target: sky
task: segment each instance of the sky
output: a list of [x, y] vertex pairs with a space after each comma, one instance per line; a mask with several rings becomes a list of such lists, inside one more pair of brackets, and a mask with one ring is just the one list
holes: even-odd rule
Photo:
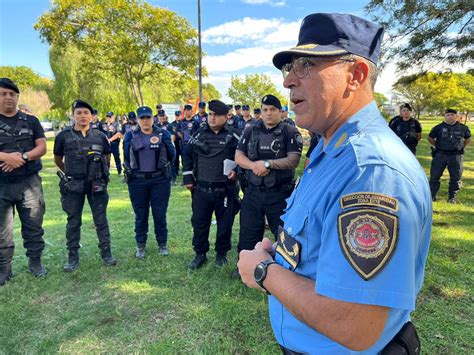
[[[307, 15], [316, 12], [333, 12], [348, 13], [369, 18], [364, 9], [367, 1], [351, 0], [201, 0], [202, 47], [205, 54], [203, 64], [210, 75], [202, 81], [212, 83], [220, 92], [224, 99], [228, 98], [227, 93], [232, 75], [241, 77], [247, 74], [263, 73], [269, 76], [281, 92], [285, 93], [282, 83], [281, 73], [272, 65], [272, 56], [279, 51], [296, 45], [301, 20]], [[23, 66], [31, 67], [35, 72], [43, 76], [54, 78], [49, 64], [48, 44], [41, 41], [39, 33], [34, 30], [33, 26], [39, 17], [50, 8], [50, 0], [0, 0], [0, 65]], [[152, 5], [167, 8], [185, 18], [197, 29], [198, 25], [197, 10], [197, 0], [148, 0]], [[390, 97], [392, 84], [396, 81], [394, 66], [389, 64], [379, 77], [375, 90]]]

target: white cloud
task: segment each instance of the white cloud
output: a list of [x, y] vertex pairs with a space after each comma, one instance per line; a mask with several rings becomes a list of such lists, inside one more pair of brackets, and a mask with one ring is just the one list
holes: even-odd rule
[[286, 23], [281, 19], [257, 19], [246, 17], [241, 20], [228, 22], [205, 30], [202, 35], [202, 40], [204, 44], [209, 44], [220, 45], [224, 44], [233, 45], [242, 45], [252, 41], [252, 45], [269, 43], [273, 44], [286, 42], [295, 43], [298, 35], [300, 20], [294, 22]]
[[243, 3], [253, 5], [260, 5], [267, 4], [274, 7], [282, 7], [286, 5], [286, 1], [284, 0], [279, 0], [275, 1], [271, 0], [242, 0]]

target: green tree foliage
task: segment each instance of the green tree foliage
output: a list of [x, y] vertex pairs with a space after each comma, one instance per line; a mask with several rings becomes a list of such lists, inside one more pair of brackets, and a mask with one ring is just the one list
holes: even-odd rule
[[231, 81], [231, 85], [228, 91], [228, 96], [232, 99], [234, 103], [244, 104], [248, 104], [252, 107], [260, 107], [262, 97], [268, 94], [272, 94], [279, 98], [283, 105], [287, 101], [285, 98], [277, 89], [271, 80], [270, 77], [264, 74], [250, 74], [240, 78], [236, 76], [232, 76]]
[[121, 83], [126, 84], [137, 106], [145, 104], [144, 84], [156, 76], [167, 67], [172, 68], [178, 75], [190, 78], [197, 60], [196, 32], [186, 20], [169, 10], [155, 7], [141, 0], [53, 0], [51, 10], [40, 17], [35, 27], [39, 31], [42, 38], [59, 50], [65, 51], [71, 44], [84, 54], [81, 59], [81, 66], [88, 72], [108, 72]]
[[366, 11], [371, 14], [374, 20], [388, 29], [388, 41], [385, 41], [386, 58], [394, 60], [400, 69], [407, 69], [415, 66], [421, 68], [431, 67], [437, 63], [463, 64], [474, 59], [474, 9], [472, 0], [437, 0], [433, 1], [421, 0], [371, 0], [366, 7]]
[[376, 92], [374, 94], [374, 98], [379, 109], [386, 103], [388, 102], [388, 101], [387, 97], [384, 94]]
[[51, 84], [51, 80], [46, 78], [42, 77], [34, 72], [31, 68], [23, 66], [0, 66], [0, 77], [5, 77], [9, 78], [14, 81], [19, 88], [21, 92], [29, 88], [40, 91], [48, 89]]
[[474, 75], [466, 73], [437, 73], [429, 72], [427, 73], [417, 74], [403, 77], [398, 80], [393, 86], [394, 91], [405, 101], [409, 102], [413, 107], [418, 115], [425, 110], [438, 113], [449, 107], [454, 108], [461, 112], [474, 112]]

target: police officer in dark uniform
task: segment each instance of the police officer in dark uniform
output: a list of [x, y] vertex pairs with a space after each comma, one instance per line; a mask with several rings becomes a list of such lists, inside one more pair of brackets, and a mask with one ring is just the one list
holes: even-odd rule
[[235, 116], [242, 118], [241, 117], [243, 116], [242, 111], [242, 106], [239, 104], [235, 104], [237, 105], [234, 105]]
[[114, 158], [115, 163], [118, 175], [121, 175], [122, 169], [120, 154], [120, 143], [121, 133], [120, 124], [115, 119], [114, 112], [108, 112], [106, 115], [106, 122], [103, 126], [103, 130], [105, 131], [110, 143], [111, 152]]
[[[235, 159], [236, 163], [245, 171], [248, 186], [245, 191], [240, 214], [240, 227], [238, 251], [253, 249], [258, 241], [262, 240], [265, 227], [265, 216], [273, 234], [277, 236], [278, 226], [282, 224], [280, 217], [286, 205], [285, 199], [290, 196], [294, 186], [295, 169], [300, 161], [303, 142], [301, 135], [296, 128], [281, 122], [281, 104], [278, 98], [272, 95], [267, 95], [262, 98], [262, 106], [263, 118], [253, 126], [245, 130], [237, 148]], [[239, 275], [234, 272], [232, 276]]]
[[440, 179], [447, 166], [450, 175], [448, 203], [457, 203], [456, 196], [461, 187], [461, 180], [463, 169], [463, 157], [465, 147], [470, 143], [471, 134], [468, 127], [457, 120], [457, 111], [453, 109], [447, 109], [445, 112], [445, 121], [431, 129], [428, 138], [429, 143], [436, 148], [433, 149], [433, 158], [430, 171], [430, 187], [433, 201], [436, 201], [436, 196], [440, 186]]
[[227, 105], [218, 100], [211, 100], [209, 104], [209, 112], [208, 121], [192, 138], [188, 144], [188, 148], [184, 156], [183, 175], [183, 183], [192, 193], [192, 205], [193, 245], [196, 256], [188, 266], [189, 270], [195, 270], [201, 267], [207, 260], [206, 254], [209, 250], [209, 233], [212, 215], [215, 212], [217, 223], [217, 230], [215, 247], [216, 253], [215, 265], [222, 268], [227, 262], [227, 253], [231, 248], [231, 234], [235, 215], [238, 210], [238, 202], [236, 182], [236, 170], [224, 171], [224, 160], [233, 161], [238, 141], [240, 139], [239, 132], [231, 126], [226, 124], [228, 109]]
[[121, 134], [121, 138], [124, 138], [126, 134], [127, 133], [136, 130], [138, 127], [137, 119], [136, 114], [134, 111], [132, 111], [127, 114], [127, 123], [123, 124], [120, 132]]
[[158, 243], [158, 253], [166, 257], [169, 253], [167, 246], [168, 234], [166, 216], [171, 188], [171, 165], [175, 157], [175, 149], [171, 141], [171, 135], [167, 130], [153, 124], [153, 114], [151, 108], [144, 106], [137, 109], [139, 128], [126, 134], [124, 141], [125, 174], [127, 178], [130, 198], [135, 214], [135, 237], [137, 245], [136, 258], [144, 259], [147, 239], [149, 211], [151, 207], [154, 224], [155, 237]]
[[255, 108], [254, 111], [254, 117], [256, 121], [257, 119], [257, 121], [261, 119], [261, 109], [259, 108]]
[[206, 103], [201, 101], [201, 102], [198, 103], [198, 113], [193, 118], [199, 122], [201, 126], [205, 123], [206, 123], [208, 118], [208, 114], [206, 111]]
[[68, 127], [57, 135], [54, 144], [54, 160], [59, 170], [61, 199], [62, 207], [67, 216], [66, 235], [68, 254], [68, 260], [64, 268], [64, 272], [72, 272], [79, 267], [80, 230], [82, 222], [82, 213], [86, 196], [90, 206], [99, 241], [100, 254], [105, 265], [110, 266], [116, 265], [117, 261], [112, 255], [110, 244], [110, 232], [106, 214], [106, 210], [109, 198], [107, 187], [109, 173], [108, 162], [110, 158], [110, 145], [106, 136], [97, 130], [89, 128], [93, 109], [88, 103], [81, 100], [75, 100], [72, 106], [73, 115], [75, 122], [74, 127]]
[[[178, 127], [179, 123], [182, 119], [182, 113], [180, 110], [176, 110], [178, 111], [175, 111], [175, 119], [172, 123], [171, 121], [171, 126], [175, 134], [174, 144], [176, 152], [175, 159], [172, 165], [173, 173], [174, 178], [175, 176], [175, 180], [179, 174], [180, 162], [180, 157], [182, 157], [182, 141], [179, 135], [178, 134]], [[173, 181], [173, 183], [176, 183], [176, 181]]]
[[192, 115], [192, 106], [187, 103], [184, 107], [184, 119], [179, 122], [178, 127], [177, 133], [181, 139], [182, 143], [182, 155], [184, 156], [186, 153], [186, 147], [190, 138], [200, 127], [200, 122], [195, 119]]
[[416, 154], [416, 147], [418, 143], [421, 138], [421, 134], [422, 130], [420, 123], [415, 119], [411, 117], [412, 110], [411, 106], [407, 102], [401, 106], [401, 117], [393, 121], [389, 126], [395, 133], [403, 142], [409, 149], [413, 154]]
[[[172, 125], [168, 120], [168, 116], [167, 116], [165, 111], [163, 110], [159, 110], [157, 115], [158, 117], [158, 127], [159, 127], [166, 130], [170, 133], [172, 143], [173, 142], [175, 142], [176, 136], [176, 134], [175, 125]], [[174, 166], [176, 158], [175, 154], [175, 158], [171, 164], [171, 182], [174, 186], [176, 184], [176, 180], [177, 174], [175, 170], [175, 166]]]
[[246, 128], [251, 126], [255, 124], [256, 123], [256, 119], [251, 116], [250, 111], [250, 106], [246, 104], [242, 106], [242, 116], [237, 117], [237, 129], [238, 129], [243, 132]]
[[90, 128], [92, 128], [97, 129], [105, 134], [105, 132], [102, 128], [102, 123], [99, 121], [98, 116], [98, 112], [95, 108], [92, 113], [92, 119], [90, 124]]
[[46, 141], [43, 128], [36, 117], [17, 110], [19, 95], [19, 90], [15, 83], [8, 78], [0, 78], [0, 286], [4, 285], [12, 276], [12, 258], [14, 253], [13, 230], [14, 209], [16, 208], [21, 222], [21, 231], [26, 254], [29, 259], [29, 271], [38, 277], [46, 275], [46, 270], [41, 263], [41, 256], [45, 244], [43, 238], [44, 231], [42, 226], [45, 207], [41, 179], [38, 173], [42, 168], [40, 159], [46, 152]]
[[286, 123], [294, 127], [296, 127], [296, 125], [294, 121], [289, 117], [288, 106], [286, 106], [286, 105], [282, 107], [282, 115], [281, 113], [282, 118], [282, 122], [285, 123]]

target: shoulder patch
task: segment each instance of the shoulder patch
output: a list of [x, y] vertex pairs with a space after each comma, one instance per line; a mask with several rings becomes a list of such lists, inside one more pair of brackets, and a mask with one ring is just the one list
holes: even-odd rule
[[342, 209], [346, 209], [351, 207], [368, 206], [372, 206], [387, 209], [396, 212], [398, 211], [398, 199], [385, 195], [376, 193], [366, 192], [358, 192], [343, 196], [342, 196], [340, 200], [340, 204]]
[[395, 249], [398, 239], [398, 216], [373, 209], [359, 209], [339, 214], [338, 220], [338, 230], [340, 247], [344, 255], [350, 264], [354, 269], [364, 280], [368, 280], [377, 274], [387, 264]]
[[282, 256], [291, 266], [293, 271], [296, 269], [300, 261], [301, 251], [301, 244], [286, 231], [283, 227], [279, 226], [278, 229], [278, 235], [276, 247], [276, 252]]

